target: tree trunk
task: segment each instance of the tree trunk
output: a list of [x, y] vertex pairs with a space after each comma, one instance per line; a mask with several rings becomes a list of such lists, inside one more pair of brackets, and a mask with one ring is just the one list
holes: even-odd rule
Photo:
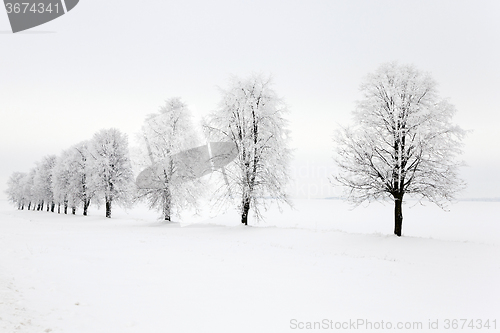
[[109, 179], [108, 181], [108, 188], [109, 190], [108, 195], [105, 195], [106, 207], [106, 218], [111, 218], [112, 200], [113, 199], [114, 185]]
[[75, 215], [76, 213], [76, 208], [74, 205], [72, 208], [72, 214]]
[[[170, 186], [170, 180], [173, 173], [173, 166], [172, 162], [169, 157], [167, 164], [165, 169], [164, 167], [163, 174], [164, 188], [162, 194], [163, 213], [163, 217], [165, 221], [171, 221], [172, 201]], [[148, 150], [152, 161], [153, 161], [153, 157], [151, 154], [149, 143], [148, 144]]]
[[28, 204], [28, 210], [31, 210], [31, 200]]
[[395, 222], [394, 234], [400, 237], [402, 233], [402, 226], [403, 218], [402, 209], [403, 195], [396, 195], [395, 197], [394, 195], [395, 204], [395, 208], [394, 212]]
[[58, 203], [58, 214], [60, 214], [61, 210], [61, 205], [62, 204]]
[[164, 190], [163, 195], [163, 210], [164, 220], [167, 221], [171, 221], [171, 196], [170, 191], [168, 188]]
[[86, 199], [84, 199], [83, 204], [83, 215], [86, 216], [87, 216], [87, 214], [88, 208], [90, 204], [90, 200]]
[[64, 214], [67, 214], [68, 205], [68, 201], [66, 199], [64, 202]]
[[47, 204], [47, 210], [45, 211], [49, 212], [50, 210], [50, 205], [48, 201]]
[[55, 204], [53, 201], [51, 204], [51, 212], [53, 213], [55, 208]]
[[109, 197], [107, 197], [105, 198], [106, 202], [106, 218], [111, 218], [112, 199]]
[[86, 216], [87, 216], [87, 214], [88, 208], [90, 204], [90, 200], [87, 195], [87, 189], [86, 178], [86, 174], [83, 174], [82, 178], [83, 192], [83, 215]]
[[241, 222], [245, 225], [249, 224], [248, 223], [248, 214], [250, 207], [250, 199], [245, 197], [244, 199], [243, 197], [242, 207], [242, 211]]

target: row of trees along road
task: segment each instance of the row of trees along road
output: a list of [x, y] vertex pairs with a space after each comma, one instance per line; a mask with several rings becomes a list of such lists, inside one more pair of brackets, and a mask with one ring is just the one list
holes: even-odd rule
[[[443, 208], [465, 184], [458, 177], [458, 168], [462, 163], [455, 158], [461, 153], [461, 142], [467, 132], [450, 122], [456, 110], [450, 103], [438, 96], [435, 80], [413, 67], [392, 62], [381, 66], [375, 73], [368, 75], [361, 87], [363, 95], [354, 112], [355, 126], [339, 129], [334, 138], [338, 171], [332, 178], [334, 184], [345, 189], [345, 197], [357, 205], [368, 200], [394, 200], [394, 234], [401, 237], [403, 216], [402, 211], [403, 197], [407, 194], [419, 199], [426, 199]], [[289, 166], [291, 151], [288, 146], [289, 133], [286, 120], [287, 108], [272, 88], [269, 80], [259, 76], [252, 76], [246, 79], [233, 78], [228, 89], [222, 91], [222, 98], [217, 108], [204, 119], [203, 128], [206, 141], [232, 142], [237, 149], [236, 161], [218, 171], [212, 196], [214, 205], [226, 206], [235, 203], [243, 224], [247, 224], [250, 210], [258, 219], [268, 203], [291, 204], [284, 188], [289, 180]], [[84, 213], [90, 201], [103, 198], [106, 203], [106, 216], [111, 217], [111, 203], [115, 201], [127, 202], [132, 182], [126, 137], [114, 129], [97, 133], [91, 141], [75, 146], [58, 157], [48, 157], [33, 170], [26, 174], [14, 173], [9, 182], [9, 198], [21, 206], [37, 203], [37, 208], [45, 202], [73, 207], [83, 202]], [[141, 189], [136, 192], [137, 198], [145, 200], [151, 208], [161, 211], [164, 220], [170, 220], [173, 213], [188, 208], [197, 208], [199, 199], [207, 187], [204, 179], [196, 179], [185, 182], [173, 181], [177, 169], [172, 155], [200, 144], [200, 139], [193, 129], [192, 119], [187, 106], [176, 97], [167, 101], [158, 112], [147, 117], [139, 135], [138, 164], [144, 168], [163, 160], [164, 185], [154, 189]], [[51, 176], [53, 186], [46, 186]]]
[[126, 136], [116, 129], [108, 129], [97, 132], [91, 140], [82, 142], [63, 151], [59, 156], [51, 155], [47, 156], [27, 173], [19, 172], [14, 172], [9, 179], [7, 193], [10, 200], [18, 205], [19, 209], [43, 210], [45, 205], [48, 211], [54, 212], [57, 205], [57, 212], [61, 214], [61, 207], [66, 215], [69, 207], [74, 215], [78, 206], [83, 206], [83, 215], [87, 215], [87, 210], [92, 200], [99, 205], [104, 203], [106, 208], [106, 217], [111, 217], [113, 203], [129, 204], [132, 198], [133, 190], [133, 176], [128, 153], [128, 140]]

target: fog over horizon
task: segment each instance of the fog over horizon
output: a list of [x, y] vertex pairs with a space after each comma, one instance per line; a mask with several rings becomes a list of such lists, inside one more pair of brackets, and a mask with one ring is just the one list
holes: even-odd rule
[[236, 2], [221, 0], [208, 3], [197, 1], [140, 3], [112, 0], [105, 2], [83, 0], [69, 14], [23, 33], [11, 34], [7, 14], [0, 9], [0, 74], [0, 200], [6, 199], [5, 191], [8, 178], [15, 171], [27, 172], [45, 155], [56, 154], [83, 140], [89, 139], [100, 129], [114, 127], [127, 134], [131, 148], [136, 145], [135, 135], [140, 129], [146, 115], [156, 112], [166, 99], [179, 96], [187, 104], [197, 121], [216, 108], [221, 98], [220, 89], [227, 87], [231, 75], [246, 77], [254, 73], [272, 76], [274, 90], [284, 99], [290, 110], [288, 117], [293, 149], [291, 197], [319, 198], [339, 196], [340, 190], [330, 185], [328, 178], [334, 172], [332, 135], [339, 125], [352, 125], [351, 113], [361, 96], [359, 87], [366, 75], [375, 71], [381, 63], [393, 61], [413, 65], [421, 71], [429, 72], [437, 83], [440, 96], [448, 99], [458, 110], [453, 122], [470, 132], [464, 142], [462, 177], [469, 185], [458, 198], [500, 198], [500, 151], [498, 147], [500, 115], [497, 98], [500, 87], [500, 45], [496, 42], [500, 28], [500, 2], [496, 1], [297, 1], [268, 1]]

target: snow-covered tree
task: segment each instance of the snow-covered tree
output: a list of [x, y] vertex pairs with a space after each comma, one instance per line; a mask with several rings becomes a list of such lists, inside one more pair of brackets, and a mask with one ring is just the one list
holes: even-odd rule
[[84, 141], [71, 148], [72, 155], [71, 160], [72, 177], [70, 179], [70, 187], [72, 191], [72, 196], [77, 203], [82, 204], [83, 208], [83, 215], [86, 216], [91, 200], [95, 196], [97, 188], [93, 187], [89, 183], [91, 172], [92, 156], [89, 150], [89, 142]]
[[117, 203], [124, 206], [129, 206], [134, 181], [128, 148], [128, 137], [116, 129], [112, 128], [97, 132], [93, 137], [89, 145], [89, 153], [92, 157], [89, 172], [91, 179], [87, 184], [91, 191], [104, 198], [106, 209], [106, 217], [111, 218], [112, 203]]
[[14, 172], [10, 177], [7, 184], [7, 188], [6, 192], [8, 200], [17, 206], [21, 211], [24, 207], [27, 203], [24, 191], [24, 183], [27, 177], [27, 174], [22, 172]]
[[237, 148], [238, 154], [235, 162], [222, 170], [225, 174], [215, 195], [219, 203], [232, 202], [234, 197], [239, 201], [238, 209], [241, 214], [241, 222], [246, 225], [250, 208], [254, 211], [257, 218], [261, 218], [260, 208], [266, 208], [267, 202], [290, 203], [285, 188], [289, 179], [289, 163], [291, 156], [291, 150], [287, 147], [289, 133], [285, 116], [288, 111], [285, 105], [272, 88], [269, 79], [254, 75], [245, 79], [233, 78], [229, 88], [223, 91], [222, 99], [217, 110], [211, 113], [204, 127], [208, 136], [212, 140], [233, 142]]
[[27, 209], [30, 210], [31, 208], [34, 210], [38, 207], [39, 209], [39, 205], [37, 205], [38, 201], [38, 200], [35, 195], [34, 190], [34, 180], [36, 173], [36, 168], [32, 168], [27, 174], [27, 175], [24, 180], [23, 185], [23, 192], [26, 199], [28, 203], [28, 205]]
[[37, 181], [39, 171], [40, 167], [40, 163], [36, 162], [34, 167], [30, 170], [30, 176], [32, 177], [29, 181], [30, 192], [31, 202], [32, 200], [34, 207], [34, 211], [35, 209], [38, 211], [43, 210], [45, 202], [43, 200], [43, 195], [41, 186], [39, 181]]
[[64, 212], [66, 215], [68, 206], [71, 207], [74, 215], [77, 206], [81, 204], [83, 207], [83, 214], [85, 217], [91, 200], [95, 194], [95, 190], [89, 187], [90, 169], [90, 165], [92, 157], [88, 150], [88, 142], [84, 141], [62, 152], [57, 160], [53, 170], [53, 190], [56, 203], [64, 205]]
[[187, 181], [179, 179], [181, 170], [187, 166], [183, 165], [177, 165], [178, 161], [171, 157], [175, 154], [198, 145], [200, 141], [193, 127], [192, 116], [187, 106], [178, 98], [171, 98], [161, 107], [158, 112], [147, 116], [141, 132], [138, 136], [139, 146], [139, 152], [137, 160], [140, 168], [155, 166], [156, 176], [161, 178], [160, 185], [156, 188], [138, 189], [138, 198], [147, 202], [152, 209], [156, 209], [162, 212], [162, 218], [169, 222], [173, 213], [179, 213], [186, 208], [192, 208], [197, 209], [198, 200], [204, 188], [202, 180], [198, 179], [191, 179]]
[[464, 187], [464, 183], [458, 177], [458, 168], [462, 163], [455, 158], [461, 153], [461, 141], [467, 132], [451, 122], [456, 110], [450, 103], [438, 96], [435, 81], [428, 75], [412, 67], [394, 62], [382, 65], [375, 73], [369, 75], [361, 87], [363, 98], [358, 104], [354, 113], [355, 127], [339, 130], [335, 140], [337, 147], [336, 162], [340, 171], [334, 178], [336, 182], [347, 189], [347, 197], [356, 204], [363, 202], [389, 198], [394, 200], [395, 234], [401, 236], [403, 218], [402, 211], [403, 195], [408, 194], [420, 199], [427, 199], [443, 208], [445, 203], [453, 199], [456, 192]]
[[41, 206], [42, 210], [45, 202], [47, 206], [47, 211], [51, 210], [53, 213], [55, 206], [52, 189], [52, 170], [55, 164], [56, 159], [56, 155], [48, 155], [43, 158], [41, 162], [37, 166], [37, 170], [36, 174], [34, 178], [34, 190], [37, 196]]
[[71, 150], [64, 150], [61, 155], [57, 157], [56, 162], [52, 171], [53, 182], [52, 184], [53, 188], [54, 200], [58, 207], [58, 213], [60, 213], [60, 208], [62, 204], [64, 208], [64, 214], [67, 214], [67, 210], [69, 201], [70, 185], [70, 180], [72, 173], [71, 165], [70, 164], [72, 155]]

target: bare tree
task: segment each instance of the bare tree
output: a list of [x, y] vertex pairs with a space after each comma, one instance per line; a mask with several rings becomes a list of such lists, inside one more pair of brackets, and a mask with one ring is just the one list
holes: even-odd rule
[[154, 174], [157, 179], [157, 187], [138, 189], [138, 198], [146, 200], [151, 208], [161, 210], [164, 221], [170, 221], [174, 211], [178, 213], [186, 208], [197, 208], [198, 199], [205, 186], [200, 179], [194, 179], [187, 181], [180, 179], [181, 169], [186, 166], [177, 165], [177, 161], [172, 157], [177, 153], [195, 146], [201, 142], [193, 128], [192, 117], [188, 107], [178, 98], [171, 98], [160, 108], [158, 113], [151, 114], [146, 117], [141, 133], [138, 135], [139, 147], [137, 162], [140, 168], [150, 167], [155, 168]]
[[220, 183], [216, 193], [216, 198], [220, 203], [231, 202], [235, 196], [239, 200], [238, 209], [241, 214], [241, 222], [247, 226], [248, 220], [248, 214], [251, 208], [255, 212], [257, 219], [261, 218], [260, 208], [266, 208], [268, 202], [286, 203], [290, 204], [285, 188], [289, 179], [289, 164], [291, 152], [287, 145], [288, 134], [287, 123], [284, 116], [288, 111], [283, 101], [279, 98], [271, 87], [270, 79], [266, 79], [260, 76], [252, 76], [246, 79], [233, 78], [229, 89], [223, 91], [222, 99], [217, 110], [210, 115], [204, 127], [210, 139], [218, 141], [226, 141], [233, 142], [238, 151], [236, 162], [222, 170], [225, 181]]
[[346, 187], [348, 198], [357, 205], [362, 202], [389, 198], [394, 200], [395, 234], [401, 237], [403, 220], [402, 207], [404, 194], [409, 194], [419, 199], [427, 199], [444, 209], [445, 203], [454, 199], [454, 194], [465, 186], [458, 176], [458, 168], [462, 163], [454, 159], [461, 153], [461, 141], [467, 132], [450, 122], [456, 111], [452, 105], [438, 96], [434, 80], [428, 75], [419, 71], [412, 66], [400, 65], [394, 62], [381, 66], [374, 74], [370, 74], [362, 85], [363, 99], [359, 102], [354, 113], [355, 127], [339, 130], [336, 137], [337, 151], [336, 162], [340, 171], [334, 178], [336, 182]]

